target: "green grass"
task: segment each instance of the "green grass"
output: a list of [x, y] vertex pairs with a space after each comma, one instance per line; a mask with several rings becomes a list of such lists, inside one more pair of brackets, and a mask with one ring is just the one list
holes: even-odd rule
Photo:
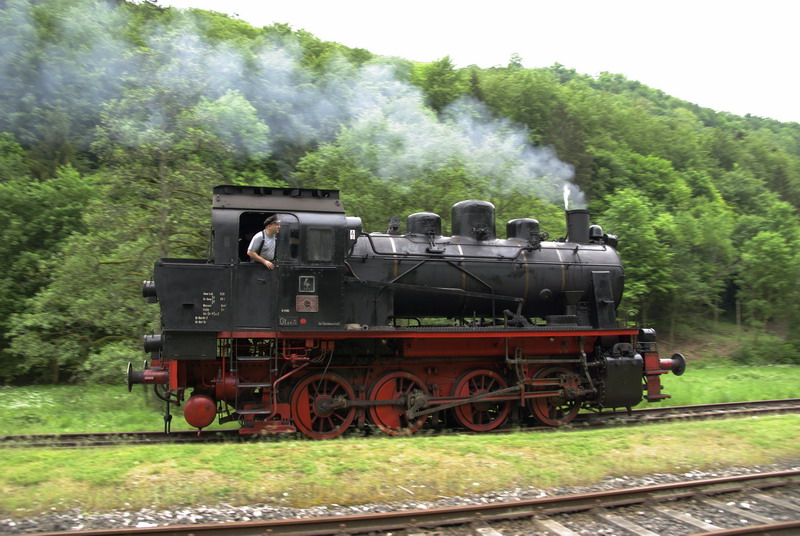
[[[704, 366], [700, 363], [690, 363], [684, 375], [678, 377], [671, 374], [662, 376], [663, 392], [673, 396], [658, 405], [687, 405], [791, 398], [800, 398], [800, 366], [783, 365], [767, 366], [732, 366], [728, 365]], [[646, 403], [638, 407], [648, 407]]]
[[5, 468], [0, 478], [0, 516], [24, 517], [45, 511], [75, 509], [89, 511], [149, 507], [165, 508], [223, 502], [234, 504], [268, 503], [299, 507], [334, 503], [342, 505], [411, 499], [424, 500], [507, 488], [530, 487], [542, 488], [586, 484], [605, 477], [641, 475], [656, 472], [679, 472], [733, 465], [761, 464], [800, 457], [800, 415], [785, 415], [717, 421], [672, 423], [600, 430], [560, 430], [544, 433], [514, 433], [507, 435], [388, 438], [353, 438], [328, 441], [291, 441], [279, 443], [137, 446], [84, 450], [0, 449], [0, 465]]
[[[130, 394], [125, 386], [94, 385], [90, 386], [46, 386], [0, 387], [0, 435], [57, 433], [158, 431], [163, 429], [164, 403], [154, 396], [151, 389], [136, 385]], [[187, 430], [192, 429], [183, 419], [182, 408], [173, 409], [172, 430]], [[223, 426], [215, 424], [208, 429], [238, 428], [238, 423], [229, 423]]]
[[[268, 503], [301, 507], [327, 503], [348, 504], [416, 498], [420, 500], [513, 487], [545, 487], [591, 483], [603, 477], [664, 472], [679, 472], [730, 465], [758, 464], [800, 457], [800, 415], [788, 415], [718, 421], [673, 423], [604, 430], [559, 430], [547, 433], [515, 433], [503, 436], [470, 436], [390, 438], [352, 438], [329, 441], [297, 441], [233, 444], [138, 446], [75, 450], [0, 448], [0, 515], [18, 517], [73, 508], [90, 511], [145, 507], [229, 503]], [[129, 394], [124, 386], [42, 386], [0, 388], [0, 434], [158, 430], [162, 428], [163, 405], [139, 387]], [[692, 363], [684, 376], [663, 375], [664, 391], [674, 396], [660, 405], [678, 405], [800, 397], [800, 366], [705, 366]], [[178, 410], [173, 429], [189, 429]]]

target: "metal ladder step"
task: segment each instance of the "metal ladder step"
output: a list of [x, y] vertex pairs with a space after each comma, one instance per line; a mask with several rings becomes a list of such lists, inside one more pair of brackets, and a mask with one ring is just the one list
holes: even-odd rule
[[249, 409], [245, 410], [236, 410], [236, 413], [240, 415], [260, 415], [271, 414], [273, 411], [266, 409]]

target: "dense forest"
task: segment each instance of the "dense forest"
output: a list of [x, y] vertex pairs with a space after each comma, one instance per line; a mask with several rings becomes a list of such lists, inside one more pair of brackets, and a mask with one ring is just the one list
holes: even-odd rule
[[632, 311], [666, 340], [712, 330], [721, 322], [740, 325], [746, 343], [742, 358], [770, 363], [800, 363], [800, 248], [800, 124], [717, 112], [675, 98], [619, 74], [583, 75], [561, 65], [527, 70], [515, 56], [502, 68], [455, 67], [447, 56], [430, 64], [377, 56], [366, 50], [348, 48], [282, 24], [259, 28], [218, 13], [112, 0], [0, 0], [0, 353], [0, 382], [121, 381], [125, 362], [143, 358], [140, 337], [158, 325], [157, 311], [140, 297], [140, 280], [150, 279], [155, 258], [207, 256], [211, 188], [219, 183], [340, 189], [348, 214], [363, 217], [366, 231], [384, 231], [388, 218], [428, 210], [449, 219], [451, 204], [464, 199], [485, 199], [495, 204], [499, 223], [515, 217], [536, 217], [551, 236], [563, 236], [565, 184], [571, 207], [588, 206], [594, 223], [621, 237], [619, 249], [627, 268], [626, 298], [619, 315]]

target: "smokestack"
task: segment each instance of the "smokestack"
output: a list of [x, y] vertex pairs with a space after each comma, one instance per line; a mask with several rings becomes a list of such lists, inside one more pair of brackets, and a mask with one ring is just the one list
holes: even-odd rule
[[579, 243], [589, 243], [589, 211], [585, 209], [566, 210], [567, 236], [568, 241]]

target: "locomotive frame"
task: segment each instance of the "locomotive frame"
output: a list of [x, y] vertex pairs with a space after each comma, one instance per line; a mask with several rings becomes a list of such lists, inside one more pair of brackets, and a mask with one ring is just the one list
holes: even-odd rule
[[[533, 218], [508, 221], [506, 239], [497, 238], [492, 204], [481, 201], [464, 201], [453, 206], [453, 235], [442, 237], [440, 216], [429, 213], [410, 214], [404, 236], [394, 226], [385, 233], [362, 233], [360, 218], [346, 216], [337, 190], [226, 186], [214, 187], [212, 205], [212, 254], [209, 259], [159, 259], [154, 266], [154, 280], [143, 282], [143, 295], [161, 307], [161, 333], [145, 336], [145, 349], [152, 357], [141, 371], [128, 366], [128, 384], [152, 384], [167, 406], [183, 405], [185, 419], [199, 430], [215, 422], [240, 421], [240, 433], [300, 432], [316, 440], [336, 437], [354, 426], [373, 426], [390, 435], [413, 433], [429, 422], [481, 432], [530, 417], [553, 427], [571, 422], [580, 410], [625, 407], [670, 397], [661, 393], [660, 375], [683, 372], [686, 362], [679, 353], [666, 360], [658, 357], [654, 330], [617, 326], [616, 309], [622, 294], [624, 271], [614, 248], [617, 238], [590, 224], [587, 210], [567, 211], [567, 239], [551, 242]], [[265, 217], [279, 213], [283, 226], [278, 236], [275, 271], [249, 261], [245, 248]]]

